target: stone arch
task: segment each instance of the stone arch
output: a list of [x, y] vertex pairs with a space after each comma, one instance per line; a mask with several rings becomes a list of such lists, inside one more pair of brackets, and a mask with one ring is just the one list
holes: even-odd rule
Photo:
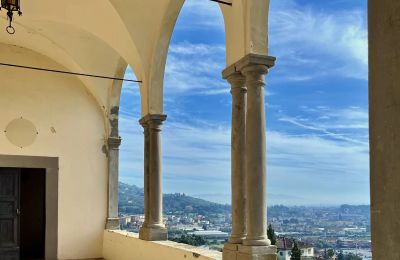
[[[158, 32], [157, 37], [154, 43], [153, 52], [151, 62], [150, 74], [147, 82], [141, 87], [142, 105], [147, 106], [147, 110], [142, 110], [142, 114], [161, 114], [163, 113], [163, 85], [166, 61], [169, 47], [174, 28], [181, 9], [184, 3], [184, 0], [170, 0], [170, 1], [162, 19], [160, 28]], [[145, 88], [148, 93], [143, 93]]]
[[[16, 45], [40, 53], [61, 65], [68, 71], [108, 76], [112, 77], [123, 78], [123, 73], [126, 67], [126, 62], [114, 49], [105, 42], [89, 32], [83, 30], [73, 25], [50, 21], [35, 21], [28, 25], [22, 24], [18, 26], [18, 36], [22, 36], [21, 39], [29, 37], [30, 41], [11, 39], [11, 41], [6, 38], [1, 43]], [[80, 76], [73, 76], [80, 80], [94, 99], [99, 110], [103, 115], [105, 137], [111, 130], [108, 118], [110, 114], [110, 103], [115, 102], [119, 103], [119, 98], [115, 100], [116, 90], [123, 82], [119, 80], [113, 80], [97, 79]], [[59, 34], [74, 35], [73, 40], [65, 41]], [[103, 58], [100, 54], [104, 55], [108, 61], [106, 66], [97, 66]], [[37, 28], [45, 28], [47, 35], [37, 32]], [[92, 53], [85, 54], [90, 47]], [[28, 66], [31, 64], [19, 64]], [[84, 46], [81, 50], [80, 45]], [[78, 40], [84, 38], [84, 41]]]
[[269, 6], [270, 0], [232, 0], [232, 6], [220, 4], [220, 7], [224, 18], [226, 37], [226, 60], [227, 66], [231, 65], [250, 53], [255, 54], [268, 55], [268, 22]]

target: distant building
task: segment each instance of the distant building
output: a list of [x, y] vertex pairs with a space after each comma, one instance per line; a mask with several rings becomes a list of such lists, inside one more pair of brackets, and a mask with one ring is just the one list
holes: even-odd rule
[[203, 230], [199, 231], [196, 231], [188, 233], [194, 235], [203, 237], [207, 239], [224, 239], [228, 238], [228, 233], [216, 230]]
[[[290, 260], [291, 252], [294, 243], [294, 239], [290, 238], [286, 238], [285, 237], [281, 238], [278, 238], [276, 244], [276, 245], [278, 249], [278, 255], [277, 259], [280, 260]], [[301, 259], [303, 260], [314, 259], [314, 248], [312, 245], [299, 241], [298, 240], [298, 245], [300, 249], [302, 254]]]
[[119, 218], [120, 220], [120, 224], [124, 226], [128, 225], [127, 224], [131, 222], [131, 220], [130, 216], [123, 216]]

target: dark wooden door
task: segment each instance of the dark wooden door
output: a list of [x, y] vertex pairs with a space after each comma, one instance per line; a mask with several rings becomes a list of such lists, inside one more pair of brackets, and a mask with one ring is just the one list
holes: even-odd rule
[[20, 174], [20, 169], [12, 168], [0, 168], [0, 260], [19, 260], [20, 251], [19, 244], [19, 218]]

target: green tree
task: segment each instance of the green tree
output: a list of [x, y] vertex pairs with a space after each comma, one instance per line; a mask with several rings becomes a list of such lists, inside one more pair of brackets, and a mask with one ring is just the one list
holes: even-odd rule
[[274, 230], [271, 224], [269, 224], [267, 231], [268, 238], [270, 239], [272, 245], [276, 245], [277, 238]]
[[345, 257], [342, 251], [340, 251], [338, 255], [338, 260], [345, 260]]
[[190, 235], [182, 234], [181, 237], [178, 237], [172, 238], [169, 240], [174, 241], [180, 243], [196, 246], [201, 246], [207, 244], [207, 241], [202, 237], [194, 235]]
[[327, 251], [327, 255], [330, 259], [331, 258], [335, 255], [335, 253], [333, 249], [328, 249]]
[[346, 254], [345, 260], [362, 260], [362, 258], [352, 253], [348, 253], [350, 254]]
[[291, 252], [291, 256], [290, 260], [301, 260], [301, 251], [298, 246], [298, 244], [296, 240], [294, 240], [294, 244], [292, 249]]

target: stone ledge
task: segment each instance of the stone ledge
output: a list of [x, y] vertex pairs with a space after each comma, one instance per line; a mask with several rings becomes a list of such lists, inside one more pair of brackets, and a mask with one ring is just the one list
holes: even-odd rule
[[117, 230], [113, 231], [109, 230], [105, 230], [104, 234], [103, 251], [103, 257], [107, 260], [151, 260], [158, 259], [173, 260], [177, 259], [194, 260], [222, 260], [222, 254], [216, 251], [212, 251], [170, 241], [148, 241], [140, 240], [138, 234], [125, 231]]
[[140, 239], [148, 241], [166, 241], [168, 238], [168, 233], [166, 228], [165, 227], [159, 228], [154, 228], [142, 226], [140, 229], [139, 234], [139, 239]]

